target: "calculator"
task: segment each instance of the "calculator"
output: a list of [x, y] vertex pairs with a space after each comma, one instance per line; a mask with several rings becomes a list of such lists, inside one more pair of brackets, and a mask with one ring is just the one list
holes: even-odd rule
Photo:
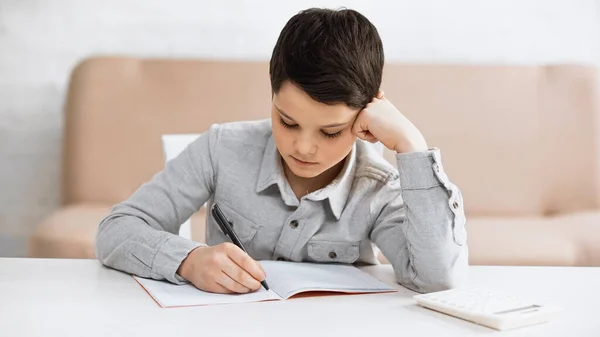
[[449, 290], [415, 295], [414, 298], [420, 306], [497, 330], [506, 330], [538, 324], [548, 322], [554, 318], [563, 309], [557, 306], [544, 304], [514, 296], [507, 295], [483, 288], [459, 288]]

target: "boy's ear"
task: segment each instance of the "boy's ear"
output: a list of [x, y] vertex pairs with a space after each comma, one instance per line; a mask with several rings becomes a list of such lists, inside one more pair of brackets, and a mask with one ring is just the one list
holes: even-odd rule
[[380, 89], [377, 93], [376, 98], [380, 99], [384, 98], [384, 91]]

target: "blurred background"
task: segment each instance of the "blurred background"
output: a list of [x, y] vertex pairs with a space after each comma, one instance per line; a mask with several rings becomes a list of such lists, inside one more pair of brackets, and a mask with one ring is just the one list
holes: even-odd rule
[[534, 65], [570, 63], [598, 66], [600, 62], [600, 0], [505, 0], [483, 1], [474, 0], [371, 1], [273, 1], [227, 0], [218, 1], [178, 0], [105, 0], [101, 1], [63, 0], [0, 0], [0, 257], [27, 256], [28, 237], [41, 221], [61, 206], [61, 162], [65, 103], [71, 71], [83, 60], [91, 56], [114, 55], [141, 57], [268, 61], [279, 33], [288, 19], [300, 10], [310, 7], [336, 8], [342, 6], [358, 10], [370, 19], [378, 29], [385, 47], [386, 61], [400, 63]]

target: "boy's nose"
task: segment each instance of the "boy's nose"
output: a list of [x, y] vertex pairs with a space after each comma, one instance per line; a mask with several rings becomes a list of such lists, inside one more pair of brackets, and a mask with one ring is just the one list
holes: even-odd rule
[[300, 135], [296, 140], [295, 145], [296, 151], [298, 154], [305, 155], [311, 155], [315, 153], [317, 147], [315, 142], [311, 139], [313, 137], [308, 136], [304, 136]]

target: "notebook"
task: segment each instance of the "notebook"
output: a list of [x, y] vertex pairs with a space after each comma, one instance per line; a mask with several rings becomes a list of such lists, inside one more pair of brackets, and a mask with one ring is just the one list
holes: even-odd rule
[[334, 293], [345, 293], [349, 294], [393, 292], [397, 290], [351, 265], [304, 263], [281, 261], [259, 261], [266, 274], [270, 290], [268, 291], [263, 288], [255, 292], [244, 294], [219, 294], [202, 291], [190, 284], [176, 285], [165, 281], [161, 281], [133, 276], [136, 280], [156, 302], [160, 306], [164, 308], [175, 307], [243, 303], [277, 300], [286, 300], [298, 295], [313, 295], [313, 291], [321, 294]]

